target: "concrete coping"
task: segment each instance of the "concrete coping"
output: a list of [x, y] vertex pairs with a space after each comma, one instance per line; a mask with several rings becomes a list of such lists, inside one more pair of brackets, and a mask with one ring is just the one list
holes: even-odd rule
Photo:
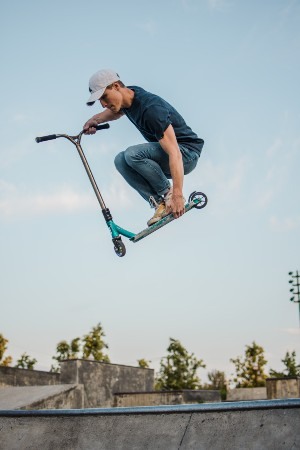
[[123, 364], [119, 364], [103, 361], [94, 360], [90, 359], [84, 359], [76, 358], [74, 359], [69, 359], [61, 360], [60, 363], [67, 362], [72, 362], [77, 361], [90, 363], [94, 363], [102, 365], [125, 367], [139, 369], [151, 371], [154, 371], [154, 369], [150, 368], [145, 368], [137, 366], [132, 366]]
[[130, 395], [135, 394], [133, 395], [140, 394], [138, 395], [159, 394], [174, 394], [191, 393], [198, 393], [202, 394], [204, 392], [211, 392], [215, 393], [216, 392], [220, 392], [220, 390], [206, 389], [183, 389], [179, 390], [162, 390], [142, 391], [137, 391], [119, 392], [115, 392], [114, 395]]
[[300, 408], [300, 398], [294, 398], [296, 399], [265, 400], [222, 403], [190, 404], [181, 405], [163, 406], [128, 407], [118, 408], [101, 408], [62, 410], [0, 410], [0, 416], [7, 416], [14, 417], [29, 416], [33, 417], [40, 416], [81, 416], [96, 415], [100, 416], [107, 415], [127, 415], [160, 414], [196, 413], [235, 411], [264, 410]]
[[6, 372], [4, 371], [10, 372], [8, 371], [15, 372], [22, 372], [26, 374], [29, 373], [36, 373], [40, 374], [41, 373], [49, 375], [55, 377], [56, 375], [56, 377], [60, 374], [57, 372], [52, 372], [44, 370], [28, 369], [21, 368], [9, 366], [0, 366], [1, 370], [1, 372]]
[[273, 377], [273, 378], [271, 377], [266, 379], [266, 381], [283, 380], [300, 380], [300, 377], [298, 376], [287, 376], [283, 377]]

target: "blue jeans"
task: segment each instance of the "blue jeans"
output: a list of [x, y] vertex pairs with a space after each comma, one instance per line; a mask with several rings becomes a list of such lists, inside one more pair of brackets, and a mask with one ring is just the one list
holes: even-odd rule
[[[120, 153], [115, 158], [115, 165], [117, 169], [131, 187], [133, 187], [147, 202], [151, 196], [159, 203], [163, 195], [167, 193], [171, 185], [169, 180], [171, 176], [169, 165], [169, 156], [162, 148], [158, 142], [151, 142], [132, 146]], [[189, 173], [196, 167], [199, 157], [198, 153], [180, 144], [179, 145], [182, 156], [185, 175]]]

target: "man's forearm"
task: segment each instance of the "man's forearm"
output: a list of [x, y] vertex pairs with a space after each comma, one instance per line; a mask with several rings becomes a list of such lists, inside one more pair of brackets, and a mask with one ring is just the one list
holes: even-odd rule
[[123, 116], [123, 114], [121, 113], [114, 113], [108, 109], [105, 109], [105, 110], [98, 114], [97, 114], [91, 118], [95, 120], [99, 124], [110, 121], [116, 120]]
[[177, 154], [176, 153], [174, 154], [170, 154], [169, 157], [169, 165], [172, 179], [173, 183], [173, 195], [182, 195], [183, 185], [184, 175], [182, 158], [181, 153]]
[[173, 195], [182, 195], [184, 173], [182, 157], [176, 138], [174, 130], [171, 124], [165, 131], [163, 138], [159, 142], [164, 151], [168, 154], [169, 158], [169, 165], [172, 179], [173, 183]]

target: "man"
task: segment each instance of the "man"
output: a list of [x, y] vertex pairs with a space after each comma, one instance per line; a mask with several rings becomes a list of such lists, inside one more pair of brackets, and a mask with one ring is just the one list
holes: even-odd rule
[[[183, 177], [196, 167], [204, 142], [186, 124], [183, 118], [171, 105], [161, 98], [137, 86], [125, 86], [117, 73], [111, 70], [105, 69], [95, 73], [89, 80], [89, 88], [91, 95], [87, 103], [92, 106], [98, 99], [105, 111], [95, 115], [84, 124], [84, 134], [94, 134], [98, 124], [118, 119], [125, 115], [136, 126], [148, 143], [132, 146], [117, 155], [115, 159], [115, 166], [130, 186], [134, 188], [155, 210], [153, 217], [147, 222], [148, 226], [152, 225], [168, 214], [172, 212], [175, 218], [179, 218], [184, 212]], [[172, 186], [168, 180], [172, 179]]]

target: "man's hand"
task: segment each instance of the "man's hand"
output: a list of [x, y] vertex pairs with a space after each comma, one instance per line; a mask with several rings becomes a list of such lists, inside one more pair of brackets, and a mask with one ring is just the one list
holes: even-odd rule
[[84, 134], [91, 135], [91, 134], [95, 134], [97, 130], [96, 129], [96, 125], [97, 127], [98, 123], [95, 118], [92, 117], [92, 118], [88, 120], [85, 124], [83, 128], [84, 132]]
[[166, 206], [166, 210], [169, 214], [170, 213], [172, 212], [175, 218], [178, 218], [184, 214], [185, 210], [184, 198], [183, 198], [182, 194], [177, 194], [177, 195], [173, 193], [171, 199], [167, 202]]

